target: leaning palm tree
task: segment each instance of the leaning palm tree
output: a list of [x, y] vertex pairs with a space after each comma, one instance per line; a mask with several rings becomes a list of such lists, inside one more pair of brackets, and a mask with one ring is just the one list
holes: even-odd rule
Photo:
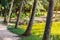
[[19, 24], [20, 15], [22, 10], [24, 0], [21, 0], [20, 2], [19, 13], [17, 14], [17, 18], [15, 26], [15, 28], [17, 28]]
[[7, 2], [8, 4], [7, 0], [1, 0], [2, 6], [4, 6], [3, 15], [4, 13], [4, 24], [7, 24], [7, 20], [6, 17], [7, 11], [6, 13], [7, 9], [7, 4], [8, 6]]
[[45, 32], [44, 30], [43, 40], [49, 40], [50, 36], [51, 27], [52, 23], [53, 12], [54, 6], [54, 0], [49, 0], [49, 8], [47, 18], [46, 23]]
[[11, 3], [11, 4], [8, 16], [8, 20], [7, 20], [9, 24], [10, 17], [12, 12], [13, 4], [14, 0], [12, 0]]
[[7, 24], [6, 15], [6, 10], [5, 8], [3, 12], [4, 14], [4, 24]]
[[32, 12], [30, 20], [27, 28], [24, 34], [23, 35], [23, 36], [27, 36], [31, 34], [32, 26], [34, 19], [36, 9], [37, 5], [37, 1], [39, 0], [34, 0], [34, 2]]

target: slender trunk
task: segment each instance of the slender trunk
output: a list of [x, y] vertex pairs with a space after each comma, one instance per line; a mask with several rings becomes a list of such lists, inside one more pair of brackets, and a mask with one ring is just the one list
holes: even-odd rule
[[58, 12], [59, 0], [57, 0], [56, 5], [57, 5], [56, 8], [55, 19], [56, 21], [57, 14]]
[[53, 13], [54, 5], [54, 0], [49, 0], [49, 8], [47, 18], [46, 23], [45, 32], [44, 30], [43, 40], [50, 40], [50, 34], [52, 22]]
[[17, 16], [16, 25], [15, 23], [15, 28], [17, 28], [19, 24], [20, 15], [22, 10], [24, 0], [21, 0], [20, 3], [20, 5], [19, 10], [20, 10]]
[[11, 3], [11, 4], [8, 16], [8, 22], [9, 24], [11, 13], [12, 13], [12, 9], [14, 0], [12, 0]]
[[3, 14], [4, 12], [4, 24], [7, 24], [6, 15], [6, 10], [5, 8]]
[[29, 36], [31, 34], [32, 26], [34, 19], [36, 9], [37, 5], [37, 0], [34, 0], [34, 2], [32, 12], [31, 16], [27, 29], [23, 35], [24, 36]]
[[4, 18], [4, 10], [2, 10], [2, 15]]

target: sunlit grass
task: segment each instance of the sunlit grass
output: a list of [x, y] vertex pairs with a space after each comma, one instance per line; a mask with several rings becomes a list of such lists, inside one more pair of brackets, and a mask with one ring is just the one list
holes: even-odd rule
[[[32, 33], [39, 34], [43, 34], [44, 32], [45, 27], [45, 23], [34, 23], [32, 29]], [[60, 22], [53, 22], [52, 24], [51, 31], [51, 35], [60, 35], [60, 31], [59, 33], [60, 29]], [[27, 25], [20, 25], [23, 26], [19, 28], [26, 29], [27, 27]]]

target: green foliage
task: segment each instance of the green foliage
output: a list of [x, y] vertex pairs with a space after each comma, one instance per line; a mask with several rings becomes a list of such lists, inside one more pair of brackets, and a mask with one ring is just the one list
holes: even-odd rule
[[[24, 9], [28, 11], [29, 9], [31, 11], [33, 4], [33, 0], [29, 0], [31, 1], [27, 1], [27, 4], [25, 4], [24, 8], [23, 11]], [[45, 9], [41, 3], [41, 0], [38, 0], [37, 6], [36, 13], [40, 13], [40, 10], [44, 10], [45, 12]], [[26, 11], [25, 10], [25, 12], [26, 12]]]
[[26, 13], [21, 13], [20, 18], [24, 20], [29, 20], [29, 18], [30, 14], [28, 13], [24, 14]]
[[6, 10], [8, 6], [8, 1], [7, 0], [3, 0], [1, 1], [2, 7], [3, 5]]
[[49, 1], [50, 0], [41, 0], [41, 3], [46, 10], [47, 11], [48, 11]]
[[1, 3], [0, 5], [0, 12], [1, 10]]
[[22, 12], [20, 18], [23, 19], [24, 19], [26, 15], [23, 13]]
[[[49, 0], [38, 0], [36, 12], [36, 16], [42, 16], [44, 14], [39, 14], [42, 12], [40, 11], [44, 11], [48, 10], [49, 2]], [[22, 12], [24, 13], [31, 13], [32, 8], [34, 0], [24, 0], [24, 4]], [[11, 0], [0, 0], [1, 3], [0, 4], [8, 10], [10, 9]], [[19, 7], [20, 3], [20, 0], [14, 0], [14, 6], [12, 10], [13, 12], [11, 13], [15, 12], [17, 7]], [[60, 6], [59, 6], [60, 2], [59, 0], [58, 5], [55, 5], [55, 11], [57, 6], [58, 6], [58, 10], [60, 10], [60, 7], [59, 9]], [[24, 18], [25, 16], [25, 15], [26, 14], [21, 14], [21, 19], [22, 18]], [[2, 8], [1, 6], [0, 8]], [[23, 15], [24, 15], [23, 17], [22, 16]], [[30, 15], [31, 14], [29, 14], [29, 15]], [[14, 15], [13, 14], [13, 16], [14, 16]]]
[[43, 15], [40, 11], [40, 13], [36, 13], [35, 16], [37, 17], [44, 16], [44, 12]]
[[14, 13], [12, 13], [11, 18], [15, 18], [16, 16], [16, 14]]
[[[21, 18], [23, 18], [23, 19], [26, 18], [28, 16], [29, 19], [29, 16], [32, 10], [32, 7], [33, 7], [33, 2], [34, 2], [34, 0], [24, 0], [24, 6], [23, 6], [23, 10], [22, 10], [23, 14], [21, 13]], [[45, 3], [47, 4], [46, 2], [48, 2], [47, 0], [46, 2], [42, 2], [42, 0], [38, 0], [38, 3], [37, 3], [36, 16], [41, 16], [42, 14], [39, 14], [41, 12], [41, 10], [43, 10], [46, 11], [46, 9], [44, 7], [43, 3], [45, 4]], [[8, 10], [8, 11], [6, 11], [8, 13], [10, 8], [11, 0], [0, 0], [1, 1], [1, 4], [3, 7], [6, 8], [6, 10]], [[20, 0], [14, 0], [14, 5], [12, 10], [12, 13], [16, 12], [16, 8], [18, 8], [20, 4]], [[11, 17], [15, 17], [15, 14], [12, 14], [12, 16]], [[26, 13], [26, 15], [24, 13]], [[28, 13], [29, 13], [29, 14]], [[27, 15], [28, 14], [28, 15]]]

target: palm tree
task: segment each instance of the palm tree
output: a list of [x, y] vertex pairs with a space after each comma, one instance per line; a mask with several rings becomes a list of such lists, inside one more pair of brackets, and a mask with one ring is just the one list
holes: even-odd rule
[[4, 13], [4, 24], [7, 24], [6, 16], [7, 12], [6, 13], [7, 9], [7, 2], [8, 4], [7, 0], [3, 0], [1, 1], [2, 5], [3, 7], [4, 5], [3, 15]]
[[27, 28], [24, 34], [23, 35], [23, 36], [27, 36], [31, 34], [32, 26], [34, 19], [36, 9], [37, 5], [37, 0], [34, 0], [34, 2], [32, 12], [30, 20]]
[[8, 16], [8, 24], [9, 22], [12, 11], [13, 4], [14, 0], [12, 0], [11, 3], [11, 4]]
[[16, 25], [15, 23], [15, 28], [17, 28], [19, 24], [20, 15], [22, 10], [24, 0], [21, 0], [20, 3], [19, 12], [17, 16]]
[[45, 32], [44, 30], [43, 40], [49, 40], [50, 36], [50, 32], [52, 23], [52, 19], [54, 6], [54, 0], [49, 0], [49, 8], [47, 18], [46, 23]]
[[3, 12], [4, 14], [4, 24], [7, 24], [6, 15], [7, 11], [6, 13], [6, 9], [5, 8]]

